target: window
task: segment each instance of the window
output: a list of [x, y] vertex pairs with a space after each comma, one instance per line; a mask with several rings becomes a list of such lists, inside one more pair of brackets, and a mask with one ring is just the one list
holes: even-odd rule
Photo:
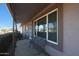
[[37, 32], [37, 36], [41, 37], [46, 39], [46, 17], [44, 17], [40, 19], [37, 21], [37, 29], [38, 27]]
[[35, 21], [35, 31], [37, 32], [35, 32], [37, 36], [43, 38], [47, 39], [47, 41], [54, 44], [58, 44], [58, 9], [56, 9], [46, 14], [45, 17], [40, 18]]
[[[39, 17], [39, 18], [36, 19], [36, 20], [34, 20], [34, 24], [36, 22], [37, 28], [38, 30], [36, 30], [36, 32], [37, 34], [36, 35], [42, 38], [41, 39], [45, 38], [47, 40], [47, 44], [46, 45], [48, 45], [48, 46], [52, 47], [58, 50], [63, 51], [63, 42], [64, 40], [63, 40], [63, 4], [55, 4], [50, 7], [42, 12], [41, 12], [41, 14], [38, 15], [37, 17]], [[44, 23], [44, 19], [46, 19]], [[50, 12], [49, 12], [50, 11]], [[42, 15], [42, 16], [41, 15]], [[40, 17], [41, 16], [41, 17]], [[40, 34], [41, 33], [41, 34]]]
[[57, 26], [58, 28], [57, 24], [58, 20], [57, 19], [57, 11], [58, 13], [57, 8], [55, 11], [49, 14], [48, 15], [48, 41], [55, 44], [59, 44], [58, 43], [57, 39], [58, 41], [57, 35], [58, 37], [58, 31], [56, 30], [58, 30]]

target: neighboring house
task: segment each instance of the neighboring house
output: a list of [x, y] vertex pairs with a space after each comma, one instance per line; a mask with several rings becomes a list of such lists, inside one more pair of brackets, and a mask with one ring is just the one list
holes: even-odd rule
[[0, 29], [0, 35], [12, 32], [14, 31], [11, 29], [10, 29], [2, 28], [4, 29]]
[[57, 4], [53, 3], [55, 4], [51, 3], [53, 4], [35, 4], [31, 3], [33, 4], [11, 4], [11, 6], [13, 6], [14, 13], [15, 17], [14, 15], [15, 18], [13, 19], [18, 20], [19, 18], [19, 22], [23, 23], [21, 24], [22, 28], [23, 35], [26, 36], [26, 35], [30, 37], [28, 38], [36, 37], [34, 36], [39, 37], [42, 39], [46, 39], [47, 41], [47, 43], [45, 47], [45, 51], [50, 55], [55, 55], [55, 56], [59, 55], [57, 56], [62, 55], [60, 56], [65, 55], [79, 55], [79, 4], [75, 3], [74, 5], [74, 3], [70, 4], [72, 3]]

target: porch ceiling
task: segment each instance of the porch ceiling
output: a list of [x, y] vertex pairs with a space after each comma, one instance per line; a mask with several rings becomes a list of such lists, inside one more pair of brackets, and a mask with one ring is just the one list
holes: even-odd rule
[[15, 19], [18, 23], [26, 20], [27, 21], [34, 17], [36, 14], [40, 12], [50, 4], [48, 3], [14, 3], [12, 4], [14, 11], [14, 15]]

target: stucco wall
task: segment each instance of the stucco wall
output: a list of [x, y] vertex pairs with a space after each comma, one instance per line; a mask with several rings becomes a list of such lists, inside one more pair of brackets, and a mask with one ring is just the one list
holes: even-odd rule
[[79, 4], [63, 4], [63, 35], [64, 33], [63, 37], [64, 35], [63, 42], [63, 52], [61, 52], [57, 50], [52, 47], [48, 46], [45, 47], [47, 48], [45, 48], [47, 52], [51, 55], [79, 55]]

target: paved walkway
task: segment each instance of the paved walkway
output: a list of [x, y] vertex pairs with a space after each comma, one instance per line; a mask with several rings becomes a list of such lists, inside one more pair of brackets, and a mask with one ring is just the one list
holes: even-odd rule
[[25, 39], [26, 40], [21, 40], [17, 41], [15, 51], [15, 56], [46, 56], [46, 54], [42, 52], [41, 54], [37, 53], [40, 52], [33, 47], [34, 46], [30, 47], [29, 40]]

